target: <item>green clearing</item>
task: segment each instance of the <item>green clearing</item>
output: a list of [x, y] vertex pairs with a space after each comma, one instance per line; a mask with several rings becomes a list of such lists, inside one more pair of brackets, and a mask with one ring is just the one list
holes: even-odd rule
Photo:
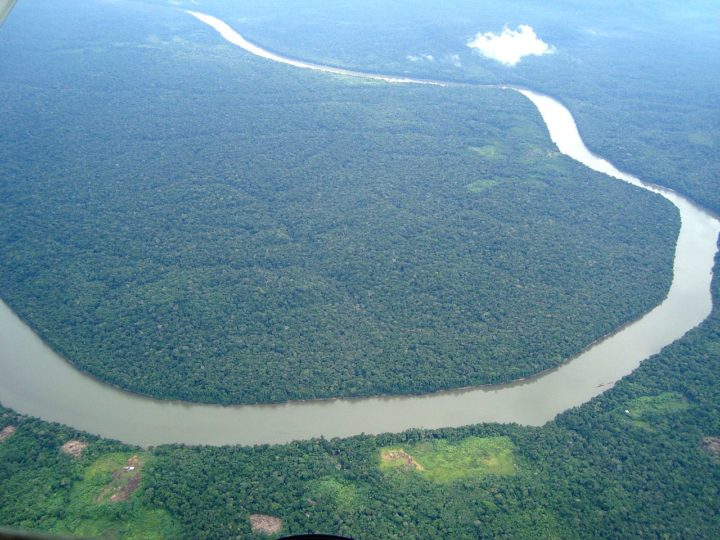
[[380, 467], [382, 471], [403, 470], [414, 470], [433, 482], [444, 483], [467, 477], [491, 475], [513, 475], [516, 471], [513, 445], [509, 437], [476, 437], [472, 436], [463, 439], [456, 443], [451, 443], [446, 440], [435, 440], [404, 447], [385, 447], [380, 449]]
[[715, 146], [715, 142], [712, 133], [708, 131], [703, 131], [701, 132], [693, 132], [687, 135], [687, 139], [691, 144], [696, 145], [704, 146], [709, 148], [713, 148]]
[[353, 484], [337, 480], [336, 478], [330, 477], [327, 477], [311, 482], [310, 489], [311, 496], [318, 501], [329, 500], [339, 509], [347, 511], [358, 507], [361, 498], [357, 492], [357, 487]]
[[485, 191], [500, 183], [500, 180], [488, 179], [484, 179], [482, 180], [478, 180], [471, 183], [466, 186], [469, 191], [475, 193], [480, 193]]
[[656, 425], [669, 415], [687, 410], [691, 406], [685, 397], [675, 392], [665, 392], [660, 394], [649, 396], [642, 396], [632, 400], [626, 407], [623, 412], [625, 418], [631, 422], [633, 426], [653, 431]]
[[495, 159], [503, 156], [498, 152], [497, 147], [494, 145], [489, 144], [480, 147], [470, 146], [469, 149], [474, 152], [487, 159]]
[[[74, 485], [72, 492], [72, 498], [79, 501], [96, 504], [105, 502], [101, 496], [103, 490], [109, 486], [113, 486], [117, 484], [117, 479], [113, 478], [113, 473], [123, 468], [131, 457], [138, 454], [122, 453], [111, 453], [103, 456], [86, 468], [84, 472], [83, 479]], [[145, 460], [147, 456], [142, 456]]]
[[[86, 468], [81, 479], [71, 488], [69, 499], [63, 502], [60, 496], [57, 501], [58, 506], [64, 506], [63, 519], [58, 521], [52, 532], [87, 537], [109, 537], [153, 539], [172, 538], [176, 528], [166, 512], [162, 510], [139, 509], [133, 500], [132, 492], [126, 500], [111, 501], [111, 497], [126, 488], [130, 479], [138, 474], [139, 470], [148, 460], [150, 454], [142, 453], [123, 453], [107, 453]], [[136, 471], [128, 471], [122, 470], [133, 457], [137, 457]]]

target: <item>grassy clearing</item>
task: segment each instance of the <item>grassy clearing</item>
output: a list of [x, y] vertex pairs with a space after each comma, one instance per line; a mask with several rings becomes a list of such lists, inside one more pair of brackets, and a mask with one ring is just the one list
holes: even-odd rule
[[623, 412], [624, 416], [633, 426], [649, 430], [654, 430], [656, 425], [663, 420], [663, 417], [687, 410], [691, 406], [685, 397], [680, 394], [673, 392], [667, 392], [656, 395], [639, 397], [629, 402]]
[[101, 491], [95, 498], [95, 502], [112, 504], [126, 500], [138, 489], [141, 479], [141, 470], [147, 460], [147, 456], [135, 454], [127, 460], [126, 464], [119, 468], [113, 469], [110, 481], [103, 487]]
[[414, 471], [428, 479], [435, 482], [449, 482], [466, 477], [476, 477], [488, 475], [510, 475], [516, 472], [513, 444], [508, 437], [468, 437], [454, 444], [444, 440], [435, 440], [404, 447], [388, 447], [380, 449], [380, 469], [386, 471], [400, 470], [405, 471]]
[[331, 477], [325, 477], [311, 483], [310, 490], [311, 496], [319, 501], [324, 500], [329, 500], [339, 509], [347, 511], [357, 507], [361, 499], [354, 484], [343, 482]]
[[[85, 537], [108, 537], [154, 539], [170, 538], [177, 534], [177, 530], [172, 521], [164, 511], [156, 510], [146, 510], [133, 502], [133, 489], [127, 488], [134, 483], [139, 484], [139, 471], [149, 458], [149, 454], [139, 453], [111, 453], [103, 456], [86, 468], [82, 479], [73, 486], [68, 502], [64, 506], [63, 518], [54, 528], [53, 532]], [[135, 468], [131, 471], [123, 469], [129, 464]]]
[[691, 144], [705, 146], [711, 148], [715, 146], [715, 141], [712, 133], [707, 131], [703, 132], [695, 132], [687, 134], [687, 139]]
[[142, 459], [143, 463], [147, 462], [147, 455], [141, 454], [111, 453], [103, 456], [90, 465], [85, 471], [83, 479], [74, 486], [73, 491], [73, 499], [77, 499], [89, 504], [105, 504], [109, 502], [108, 489], [112, 490], [117, 487], [122, 481], [122, 476], [115, 478], [114, 473], [122, 471], [127, 462], [135, 455]]
[[494, 159], [502, 156], [495, 145], [485, 145], [481, 147], [470, 146], [469, 149], [474, 152], [487, 159]]
[[501, 182], [497, 180], [487, 179], [482, 180], [478, 180], [467, 185], [466, 188], [469, 191], [473, 193], [481, 193], [487, 190], [500, 183]]

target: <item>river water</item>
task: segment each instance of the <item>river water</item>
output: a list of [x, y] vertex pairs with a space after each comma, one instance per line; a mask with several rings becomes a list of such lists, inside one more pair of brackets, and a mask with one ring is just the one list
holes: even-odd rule
[[[563, 411], [583, 403], [613, 386], [614, 382], [633, 371], [642, 361], [676, 340], [705, 319], [713, 308], [710, 287], [720, 221], [682, 196], [622, 172], [605, 160], [588, 151], [581, 139], [571, 113], [557, 101], [527, 89], [507, 88], [520, 93], [537, 107], [559, 151], [597, 171], [654, 192], [670, 200], [680, 211], [681, 225], [675, 253], [673, 282], [665, 300], [642, 318], [618, 331], [558, 368], [515, 383], [422, 395], [298, 402], [275, 405], [226, 406], [160, 401], [119, 390], [81, 373], [43, 343], [4, 303], [0, 302], [0, 400], [4, 406], [51, 421], [55, 421], [102, 436], [145, 446], [167, 443], [204, 444], [208, 445], [278, 443], [314, 437], [342, 437], [365, 433], [399, 432], [411, 428], [454, 427], [483, 422], [514, 422], [526, 425], [541, 425]], [[248, 42], [221, 20], [192, 11], [194, 17], [214, 28], [228, 41], [256, 55], [299, 68], [397, 83], [444, 85], [440, 82], [370, 74], [302, 62], [277, 55]]]

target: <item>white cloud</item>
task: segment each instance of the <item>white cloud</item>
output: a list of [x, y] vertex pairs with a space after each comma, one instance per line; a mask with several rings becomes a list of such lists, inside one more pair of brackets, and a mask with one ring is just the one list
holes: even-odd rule
[[458, 67], [462, 67], [462, 65], [460, 57], [458, 54], [453, 54], [446, 57], [446, 61], [452, 64], [453, 66]]
[[488, 58], [493, 59], [510, 66], [516, 65], [523, 57], [531, 55], [539, 56], [553, 53], [556, 49], [538, 38], [533, 28], [528, 25], [520, 25], [516, 31], [505, 26], [501, 34], [485, 33], [479, 33], [467, 43], [467, 46]]
[[424, 53], [426, 54], [414, 55], [410, 55], [406, 56], [406, 59], [412, 62], [418, 62], [423, 60], [431, 62], [434, 62], [435, 59], [433, 55]]

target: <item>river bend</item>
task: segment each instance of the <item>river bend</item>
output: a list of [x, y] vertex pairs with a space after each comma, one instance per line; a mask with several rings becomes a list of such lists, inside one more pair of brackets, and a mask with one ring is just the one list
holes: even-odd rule
[[[342, 437], [365, 433], [398, 432], [411, 428], [441, 428], [488, 422], [542, 425], [561, 412], [590, 400], [636, 369], [640, 363], [702, 322], [712, 310], [711, 280], [720, 222], [683, 196], [620, 171], [609, 162], [591, 153], [582, 142], [571, 113], [559, 102], [529, 90], [506, 87], [523, 95], [536, 106], [560, 152], [592, 169], [660, 195], [671, 201], [680, 211], [681, 227], [676, 246], [672, 285], [664, 301], [640, 319], [604, 339], [560, 367], [519, 382], [422, 395], [293, 402], [276, 405], [227, 406], [161, 401], [119, 390], [82, 373], [54, 352], [1, 301], [0, 306], [0, 400], [3, 405], [24, 413], [107, 437], [145, 446], [172, 443], [220, 445], [278, 443], [314, 437]], [[225, 40], [267, 60], [335, 75], [367, 78], [391, 83], [445, 86], [443, 82], [359, 72], [300, 61], [277, 55], [247, 41], [222, 20], [200, 13], [186, 12], [216, 30]]]

